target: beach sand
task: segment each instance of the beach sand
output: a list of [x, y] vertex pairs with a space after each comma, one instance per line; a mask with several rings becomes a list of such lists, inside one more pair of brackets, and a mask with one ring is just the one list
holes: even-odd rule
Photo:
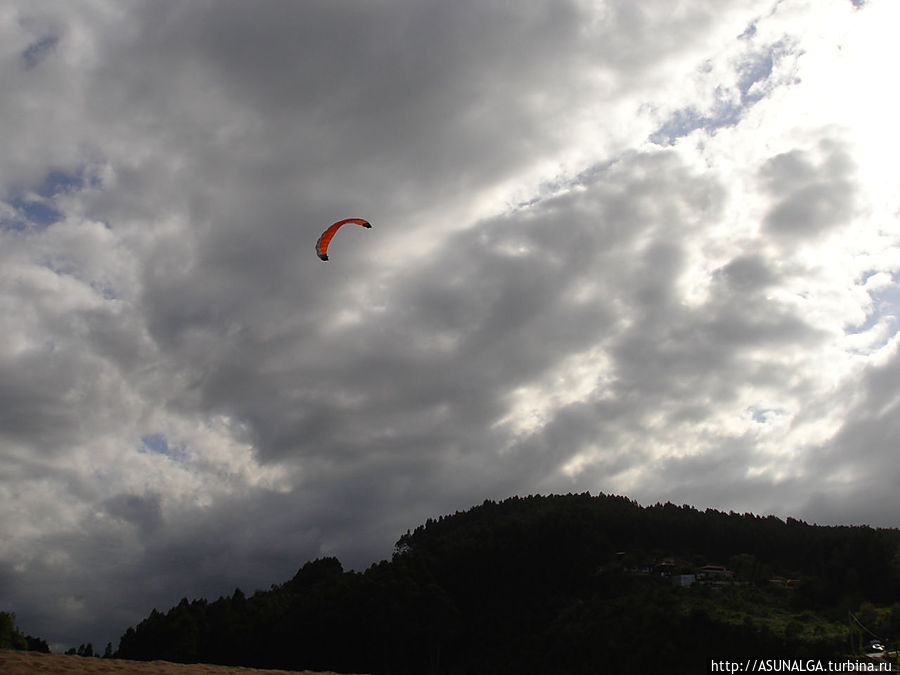
[[259, 669], [198, 664], [179, 664], [162, 661], [143, 662], [113, 659], [107, 659], [22, 651], [0, 650], [0, 675], [32, 675], [36, 674], [57, 675], [97, 675], [101, 674], [116, 675], [307, 675], [336, 675], [332, 673], [315, 673], [308, 671], [265, 670]]

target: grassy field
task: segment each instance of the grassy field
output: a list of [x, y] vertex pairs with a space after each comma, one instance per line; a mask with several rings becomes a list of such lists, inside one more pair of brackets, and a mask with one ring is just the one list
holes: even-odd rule
[[332, 673], [315, 673], [308, 671], [263, 670], [250, 668], [231, 667], [201, 664], [178, 664], [162, 661], [142, 662], [112, 659], [90, 658], [56, 654], [45, 654], [34, 652], [0, 650], [0, 672], [4, 675], [32, 675], [36, 674], [57, 675], [198, 675], [336, 675]]

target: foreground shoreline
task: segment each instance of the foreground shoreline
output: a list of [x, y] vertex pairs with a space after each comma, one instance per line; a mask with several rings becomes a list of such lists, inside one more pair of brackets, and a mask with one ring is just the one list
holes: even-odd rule
[[101, 674], [118, 675], [304, 675], [338, 675], [330, 672], [271, 670], [203, 664], [184, 664], [161, 661], [153, 661], [147, 662], [56, 654], [22, 651], [0, 650], [0, 672], [4, 675], [97, 675]]

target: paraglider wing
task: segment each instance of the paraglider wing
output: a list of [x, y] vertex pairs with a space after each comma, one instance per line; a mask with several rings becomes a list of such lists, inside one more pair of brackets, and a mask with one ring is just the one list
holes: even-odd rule
[[316, 244], [316, 252], [319, 258], [324, 261], [328, 260], [327, 254], [329, 243], [335, 234], [344, 224], [351, 223], [359, 225], [365, 228], [370, 228], [373, 226], [367, 221], [360, 218], [350, 218], [336, 222], [326, 229], [319, 238]]

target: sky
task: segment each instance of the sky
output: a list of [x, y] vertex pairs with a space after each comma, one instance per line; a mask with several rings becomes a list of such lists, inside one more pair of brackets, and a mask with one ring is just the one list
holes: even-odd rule
[[[19, 627], [61, 649], [91, 641], [98, 650], [151, 613], [190, 598], [249, 593], [288, 580], [305, 561], [331, 555], [358, 572], [391, 555], [398, 537], [428, 519], [515, 495], [587, 492], [829, 523], [900, 527], [900, 181], [897, 125], [900, 4], [891, 0], [457, 0], [262, 0], [45, 0], [1, 0], [0, 5], [0, 521], [0, 610], [15, 612]], [[315, 239], [334, 220], [367, 218], [374, 228], [344, 227], [332, 241], [328, 263], [315, 257]]]

